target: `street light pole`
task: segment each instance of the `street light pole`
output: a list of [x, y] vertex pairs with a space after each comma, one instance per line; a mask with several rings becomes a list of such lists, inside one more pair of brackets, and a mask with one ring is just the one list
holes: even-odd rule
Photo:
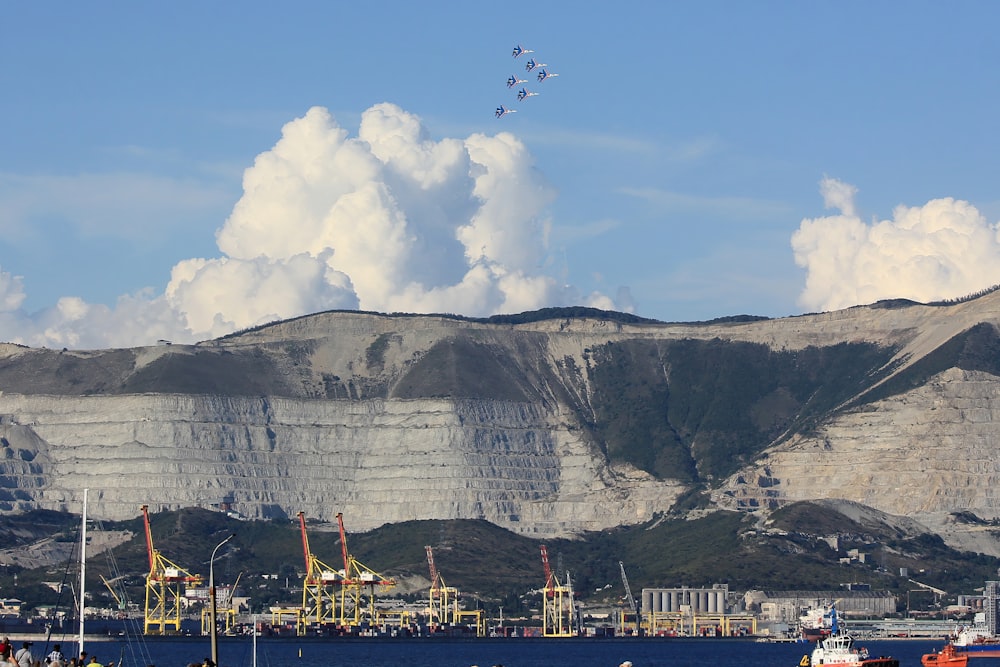
[[210, 606], [210, 622], [211, 652], [211, 659], [214, 666], [218, 665], [217, 623], [216, 618], [217, 611], [216, 604], [216, 592], [214, 580], [214, 565], [216, 554], [221, 547], [235, 537], [235, 533], [230, 535], [217, 545], [213, 551], [210, 560], [209, 586]]

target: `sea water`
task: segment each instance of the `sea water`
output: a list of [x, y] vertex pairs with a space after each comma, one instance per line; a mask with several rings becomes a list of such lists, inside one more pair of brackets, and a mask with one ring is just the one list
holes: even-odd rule
[[[260, 667], [491, 667], [617, 667], [627, 659], [636, 667], [797, 667], [802, 656], [812, 649], [811, 643], [764, 643], [740, 639], [639, 638], [599, 639], [512, 638], [508, 639], [352, 639], [284, 639], [259, 639], [256, 644], [256, 664]], [[103, 664], [113, 661], [123, 667], [186, 667], [192, 663], [200, 663], [211, 654], [210, 639], [206, 638], [150, 638], [135, 640], [89, 642], [85, 648]], [[899, 659], [901, 667], [920, 667], [920, 655], [942, 648], [942, 641], [912, 640], [858, 641], [874, 656], [889, 655]], [[255, 663], [252, 638], [219, 637], [218, 643], [219, 667], [250, 667]]]

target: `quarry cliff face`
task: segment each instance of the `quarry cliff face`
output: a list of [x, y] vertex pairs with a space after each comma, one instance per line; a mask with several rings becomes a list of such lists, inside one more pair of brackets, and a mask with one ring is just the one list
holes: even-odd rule
[[653, 481], [646, 475], [613, 470], [560, 415], [526, 402], [396, 399], [326, 400], [159, 395], [71, 397], [5, 395], [0, 400], [5, 415], [3, 461], [8, 506], [76, 510], [83, 488], [89, 488], [89, 513], [109, 519], [133, 518], [144, 503], [153, 511], [186, 506], [227, 507], [251, 518], [291, 516], [302, 510], [308, 517], [331, 522], [342, 511], [353, 530], [364, 530], [388, 523], [427, 518], [483, 518], [523, 533], [554, 535], [649, 519], [657, 508], [669, 507], [680, 485]]
[[[998, 518], [1000, 394], [1000, 293], [945, 306], [892, 303], [793, 318], [686, 324], [649, 323], [611, 313], [560, 311], [489, 321], [342, 312], [317, 314], [190, 346], [166, 345], [125, 350], [68, 351], [0, 345], [0, 509], [11, 512], [35, 507], [78, 512], [84, 487], [89, 489], [89, 514], [100, 519], [135, 518], [146, 503], [152, 511], [190, 506], [215, 507], [253, 518], [305, 516], [331, 522], [340, 511], [352, 532], [414, 519], [482, 518], [520, 533], [541, 537], [563, 536], [650, 520], [702, 491], [701, 506], [763, 512], [794, 500], [841, 498], [922, 521], [955, 542], [950, 513], [967, 510], [985, 519]], [[994, 552], [993, 539], [979, 534], [978, 551]]]

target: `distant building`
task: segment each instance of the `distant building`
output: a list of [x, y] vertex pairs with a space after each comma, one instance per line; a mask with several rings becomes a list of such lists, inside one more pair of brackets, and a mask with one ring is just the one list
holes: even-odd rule
[[688, 610], [692, 612], [706, 614], [726, 614], [730, 608], [728, 597], [728, 584], [718, 584], [710, 588], [690, 588], [686, 587], [672, 588], [643, 588], [641, 595], [641, 609], [644, 613], [653, 612], [678, 612]]
[[971, 611], [974, 610], [983, 610], [985, 607], [986, 599], [985, 595], [967, 595], [959, 594], [957, 597], [956, 606], [966, 608]]
[[998, 622], [998, 601], [1000, 601], [1000, 582], [996, 581], [986, 581], [984, 593], [985, 597], [984, 610], [986, 624], [989, 631], [995, 635], [1000, 627], [1000, 622]]
[[748, 591], [743, 597], [748, 610], [761, 612], [761, 620], [790, 622], [798, 619], [806, 609], [820, 608], [834, 604], [839, 613], [847, 617], [883, 617], [897, 612], [897, 597], [888, 591], [851, 590], [808, 591]]

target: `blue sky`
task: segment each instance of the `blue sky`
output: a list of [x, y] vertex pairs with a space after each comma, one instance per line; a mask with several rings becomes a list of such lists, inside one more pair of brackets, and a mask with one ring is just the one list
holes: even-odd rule
[[[87, 347], [149, 344], [160, 338], [199, 340], [271, 319], [331, 308], [481, 314], [576, 303], [619, 309], [666, 321], [692, 321], [737, 314], [784, 316], [903, 296], [923, 301], [961, 296], [1000, 282], [997, 108], [1000, 82], [999, 4], [987, 2], [625, 2], [468, 3], [464, 2], [5, 3], [0, 15], [0, 339], [36, 345]], [[514, 73], [540, 94], [519, 103], [503, 82]], [[523, 66], [532, 55], [560, 77], [538, 84]], [[502, 103], [518, 112], [496, 120], [493, 110]], [[536, 52], [513, 60], [517, 42]]]

